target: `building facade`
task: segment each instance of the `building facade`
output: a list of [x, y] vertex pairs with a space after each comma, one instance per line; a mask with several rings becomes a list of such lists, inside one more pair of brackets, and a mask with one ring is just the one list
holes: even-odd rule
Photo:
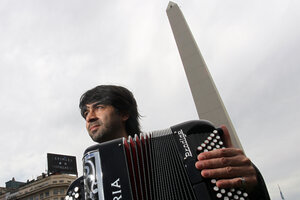
[[48, 176], [44, 174], [40, 176], [35, 180], [29, 181], [22, 186], [16, 189], [12, 189], [6, 188], [6, 192], [0, 195], [0, 200], [64, 200], [65, 195], [69, 186], [78, 176], [73, 175], [63, 174], [53, 174]]

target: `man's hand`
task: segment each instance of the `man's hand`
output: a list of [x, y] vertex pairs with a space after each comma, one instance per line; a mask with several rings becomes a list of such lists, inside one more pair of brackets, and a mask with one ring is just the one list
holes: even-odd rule
[[215, 150], [201, 153], [197, 156], [198, 160], [195, 165], [197, 169], [202, 170], [201, 175], [206, 178], [214, 178], [218, 179], [217, 186], [221, 188], [232, 188], [241, 187], [245, 189], [250, 192], [257, 184], [257, 178], [256, 171], [251, 162], [249, 158], [246, 157], [244, 153], [241, 149], [233, 148], [230, 138], [229, 132], [225, 126], [221, 126], [224, 133], [223, 138], [226, 147], [229, 148]]

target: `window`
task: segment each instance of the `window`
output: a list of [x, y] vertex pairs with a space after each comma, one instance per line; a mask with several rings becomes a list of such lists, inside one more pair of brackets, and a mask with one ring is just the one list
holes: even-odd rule
[[48, 197], [49, 195], [49, 191], [46, 191], [45, 193], [45, 197]]
[[58, 193], [58, 189], [54, 189], [53, 192], [53, 194], [57, 195]]

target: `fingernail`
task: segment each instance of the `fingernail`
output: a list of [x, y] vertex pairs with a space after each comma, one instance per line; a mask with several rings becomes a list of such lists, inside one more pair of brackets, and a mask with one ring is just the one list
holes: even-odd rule
[[202, 167], [202, 166], [201, 162], [196, 162], [195, 165], [197, 169], [201, 169]]
[[202, 154], [199, 154], [198, 156], [198, 160], [204, 160], [205, 158], [206, 157]]
[[204, 177], [208, 177], [209, 176], [209, 172], [205, 171], [207, 170], [202, 170], [201, 175]]

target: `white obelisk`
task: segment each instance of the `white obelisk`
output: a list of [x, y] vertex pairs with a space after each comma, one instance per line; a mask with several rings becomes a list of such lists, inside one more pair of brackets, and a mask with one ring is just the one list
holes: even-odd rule
[[176, 42], [189, 84], [196, 107], [198, 114], [199, 118], [211, 121], [215, 126], [226, 125], [230, 133], [231, 139], [234, 146], [238, 148], [243, 149], [228, 114], [220, 96], [203, 58], [185, 19], [181, 11], [176, 3], [170, 1], [166, 10], [169, 20]]

